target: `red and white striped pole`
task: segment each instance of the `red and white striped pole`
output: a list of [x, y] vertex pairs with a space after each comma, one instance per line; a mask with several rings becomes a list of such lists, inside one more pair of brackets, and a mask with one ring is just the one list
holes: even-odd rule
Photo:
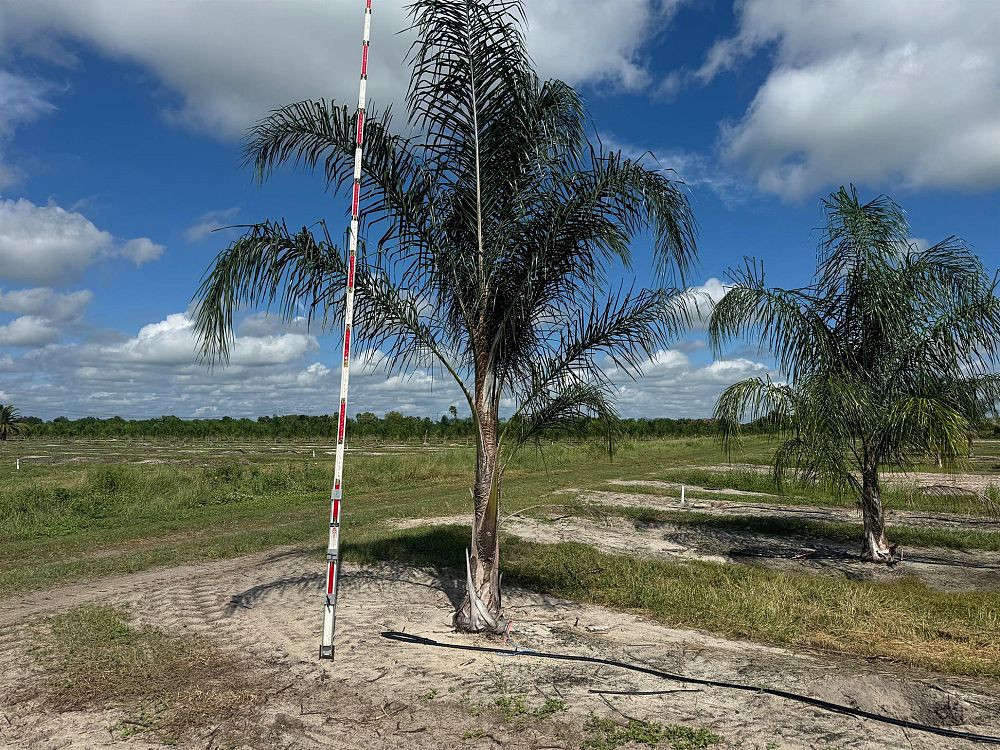
[[346, 300], [344, 341], [337, 443], [334, 478], [331, 500], [323, 628], [320, 659], [333, 659], [337, 598], [340, 568], [339, 561], [339, 537], [343, 499], [343, 465], [345, 448], [351, 338], [353, 320], [355, 267], [359, 228], [359, 207], [364, 135], [366, 88], [372, 0], [365, 0], [365, 11], [362, 55], [351, 210], [352, 214], [349, 239], [349, 261], [346, 288]]

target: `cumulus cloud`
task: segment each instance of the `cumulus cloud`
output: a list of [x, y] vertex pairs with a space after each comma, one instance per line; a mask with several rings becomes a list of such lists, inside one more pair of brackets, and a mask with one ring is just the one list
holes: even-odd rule
[[137, 266], [140, 266], [158, 259], [161, 257], [165, 249], [163, 245], [158, 244], [147, 238], [136, 238], [128, 241], [121, 245], [116, 254], [121, 257], [131, 261]]
[[[325, 340], [322, 350], [312, 335], [265, 324], [260, 317], [239, 329], [230, 366], [210, 369], [198, 362], [192, 321], [188, 313], [176, 313], [143, 327], [127, 339], [103, 344], [88, 343], [46, 344], [40, 333], [34, 348], [17, 357], [0, 355], [5, 388], [15, 395], [23, 412], [47, 417], [92, 415], [153, 416], [170, 413], [185, 417], [213, 415], [254, 416], [271, 413], [335, 413], [340, 377], [338, 341]], [[623, 416], [710, 417], [717, 395], [729, 384], [746, 376], [769, 374], [768, 366], [748, 358], [734, 356], [712, 363], [696, 363], [680, 349], [660, 351], [643, 366], [644, 376], [635, 382], [606, 362], [607, 372], [618, 386], [617, 403]], [[388, 375], [386, 355], [378, 351], [352, 360], [351, 410], [382, 413], [394, 410], [410, 414], [438, 416], [456, 402], [464, 413], [464, 399], [450, 379], [422, 368], [407, 375]]]
[[55, 342], [59, 337], [59, 332], [50, 321], [38, 316], [29, 315], [16, 318], [7, 325], [0, 325], [0, 346], [23, 347], [36, 347]]
[[773, 50], [773, 67], [742, 119], [723, 128], [722, 145], [728, 158], [748, 171], [763, 191], [794, 199], [812, 194], [824, 187], [850, 181], [900, 184], [909, 187], [988, 189], [1000, 186], [1000, 45], [1000, 4], [992, 2], [969, 3], [845, 0], [827, 2], [748, 0], [738, 5], [739, 29], [734, 37], [717, 42], [696, 75], [706, 82], [763, 49]]
[[633, 383], [612, 371], [612, 375], [620, 382], [617, 403], [622, 416], [660, 416], [702, 418], [711, 416], [718, 397], [727, 386], [745, 378], [773, 374], [766, 364], [743, 358], [717, 360], [708, 364], [695, 364], [683, 351], [667, 350], [656, 354], [643, 366], [643, 377]]
[[696, 331], [705, 331], [715, 305], [724, 297], [731, 287], [726, 285], [716, 277], [711, 277], [702, 285], [690, 287], [686, 298], [689, 313], [692, 321], [691, 330]]
[[[106, 363], [157, 366], [197, 365], [198, 348], [193, 319], [186, 313], [176, 313], [167, 316], [164, 320], [143, 326], [136, 336], [118, 344], [104, 346], [81, 352], [81, 359], [95, 364]], [[230, 353], [230, 366], [256, 367], [288, 363], [319, 347], [314, 336], [301, 333], [284, 333], [286, 334], [257, 336], [245, 335], [237, 337]]]
[[68, 282], [78, 278], [86, 268], [101, 260], [118, 257], [128, 258], [138, 265], [157, 259], [164, 249], [146, 237], [120, 242], [110, 233], [97, 227], [82, 214], [53, 205], [39, 206], [25, 199], [12, 200], [0, 200], [0, 280], [46, 284]]
[[21, 314], [27, 314], [43, 317], [51, 321], [62, 322], [74, 320], [80, 317], [93, 297], [92, 291], [86, 290], [64, 293], [59, 293], [48, 287], [5, 291], [0, 288], [0, 311]]
[[241, 210], [237, 207], [232, 208], [213, 210], [203, 214], [195, 220], [193, 224], [185, 230], [185, 238], [190, 242], [197, 242], [203, 239], [213, 232], [230, 225]]
[[307, 321], [305, 317], [298, 317], [291, 321], [284, 321], [280, 315], [269, 314], [265, 312], [259, 312], [246, 316], [238, 325], [237, 332], [239, 336], [259, 337], [266, 336], [272, 336], [284, 333], [307, 333]]
[[653, 81], [642, 55], [642, 48], [652, 37], [666, 29], [673, 15], [683, 0], [627, 0], [610, 4], [604, 0], [535, 0], [526, 3], [529, 26], [529, 47], [533, 58], [544, 75], [563, 79], [572, 84], [609, 84], [615, 89], [642, 90]]
[[[285, 0], [281, 2], [202, 2], [198, 0], [131, 0], [125, 13], [119, 4], [100, 0], [0, 0], [0, 43], [30, 53], [41, 50], [51, 60], [53, 48], [66, 56], [61, 40], [81, 41], [112, 57], [131, 61], [151, 70], [180, 101], [165, 113], [175, 121], [233, 139], [269, 110], [300, 99], [324, 96], [350, 101], [356, 92], [362, 19], [357, 5], [316, 0]], [[641, 47], [665, 27], [680, 0], [625, 0], [613, 4], [603, 0], [529, 0], [529, 47], [544, 76], [561, 76], [573, 84], [606, 83], [638, 90], [650, 82]], [[403, 2], [380, 4], [373, 18], [369, 96], [377, 103], [401, 102], [409, 74], [402, 65], [413, 36], [396, 33], [410, 25]]]

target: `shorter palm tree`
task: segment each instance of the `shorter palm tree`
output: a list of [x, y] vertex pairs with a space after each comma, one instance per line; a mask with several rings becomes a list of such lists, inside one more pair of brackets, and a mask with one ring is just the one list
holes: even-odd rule
[[6, 441], [10, 438], [25, 434], [28, 430], [28, 424], [23, 421], [21, 415], [15, 407], [9, 404], [0, 404], [0, 441]]
[[862, 205], [854, 188], [839, 190], [824, 201], [829, 225], [819, 248], [817, 269], [812, 286], [792, 290], [766, 287], [762, 265], [751, 262], [731, 275], [735, 285], [713, 311], [709, 331], [716, 352], [730, 339], [748, 337], [774, 355], [788, 382], [754, 378], [734, 384], [721, 395], [716, 408], [724, 445], [729, 451], [738, 443], [743, 419], [759, 420], [783, 438], [774, 456], [774, 472], [779, 481], [788, 469], [808, 478], [819, 478], [858, 493], [864, 524], [863, 560], [891, 562], [895, 551], [886, 536], [880, 479], [881, 467], [913, 465], [934, 451], [944, 465], [955, 466], [968, 456], [974, 427], [1000, 400], [1000, 379], [994, 372], [1000, 341], [1000, 301], [997, 297], [997, 282], [962, 241], [951, 237], [923, 251], [909, 243], [909, 227], [902, 208], [885, 196]]

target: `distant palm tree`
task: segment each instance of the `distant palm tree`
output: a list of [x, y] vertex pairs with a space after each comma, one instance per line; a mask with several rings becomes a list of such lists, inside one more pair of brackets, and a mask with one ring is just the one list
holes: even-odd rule
[[[502, 629], [498, 528], [501, 476], [514, 448], [549, 427], [570, 424], [583, 413], [613, 420], [612, 387], [600, 364], [605, 355], [623, 372], [637, 376], [640, 363], [686, 323], [686, 306], [666, 289], [615, 290], [608, 280], [611, 264], [631, 265], [630, 239], [650, 228], [658, 278], [682, 274], [696, 258], [695, 225], [686, 195], [666, 173], [587, 141], [585, 108], [576, 91], [561, 81], [540, 82], [525, 49], [521, 0], [418, 0], [410, 6], [417, 40], [411, 52], [412, 75], [407, 99], [409, 136], [395, 132], [389, 110], [366, 113], [363, 211], [369, 231], [382, 238], [358, 259], [354, 335], [385, 355], [382, 361], [396, 372], [428, 365], [452, 378], [468, 402], [478, 435], [473, 496], [474, 511], [468, 595], [456, 615], [456, 626], [471, 631]], [[347, 262], [322, 223], [293, 232], [281, 221], [255, 224], [216, 259], [197, 295], [196, 324], [206, 358], [225, 358], [231, 342], [234, 310], [242, 306], [276, 305], [288, 319], [306, 311], [328, 327], [341, 320]], [[261, 181], [283, 162], [321, 170], [329, 186], [337, 190], [352, 180], [357, 122], [351, 110], [320, 101], [305, 101], [277, 110], [253, 129], [245, 155]], [[499, 421], [501, 402], [512, 412], [508, 422]]]
[[774, 469], [779, 480], [788, 468], [810, 477], [820, 477], [858, 493], [864, 524], [863, 560], [891, 561], [894, 549], [886, 537], [879, 472], [882, 467], [913, 464], [934, 451], [944, 464], [954, 465], [969, 454], [971, 436], [983, 415], [996, 408], [1000, 385], [993, 371], [1000, 344], [1000, 301], [996, 298], [997, 282], [961, 240], [951, 237], [923, 251], [911, 243], [905, 212], [886, 196], [862, 205], [854, 188], [842, 188], [824, 201], [828, 224], [819, 249], [813, 285], [800, 289], [767, 288], [762, 267], [750, 262], [733, 276], [735, 285], [714, 309], [708, 330], [717, 352], [726, 341], [748, 336], [774, 355], [788, 383], [753, 378], [730, 386], [720, 397], [715, 411], [728, 449], [738, 442], [742, 419], [760, 420], [785, 437], [774, 455]]
[[21, 435], [28, 431], [28, 424], [23, 421], [20, 414], [16, 408], [9, 404], [0, 404], [0, 441], [7, 441], [9, 438]]

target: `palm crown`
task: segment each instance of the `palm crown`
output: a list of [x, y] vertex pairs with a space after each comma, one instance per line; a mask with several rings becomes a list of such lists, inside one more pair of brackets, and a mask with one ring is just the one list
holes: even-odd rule
[[[406, 100], [410, 137], [396, 133], [389, 109], [367, 112], [361, 210], [368, 241], [356, 266], [355, 336], [386, 356], [384, 362], [399, 371], [427, 365], [451, 376], [468, 402], [479, 433], [471, 578], [485, 600], [486, 619], [494, 626], [500, 593], [484, 592], [496, 580], [497, 506], [504, 445], [515, 446], [545, 428], [588, 412], [613, 420], [612, 389], [599, 364], [604, 355], [635, 376], [643, 359], [685, 323], [686, 308], [669, 290], [611, 288], [607, 266], [631, 264], [630, 241], [638, 231], [651, 230], [657, 272], [681, 278], [695, 258], [695, 225], [686, 196], [665, 173], [588, 142], [584, 106], [578, 94], [562, 81], [540, 81], [524, 48], [522, 3], [511, 0], [421, 0], [410, 7], [417, 40], [411, 51], [412, 76]], [[207, 357], [224, 357], [231, 340], [233, 313], [237, 307], [274, 303], [289, 318], [303, 307], [324, 324], [340, 323], [348, 264], [324, 224], [291, 232], [282, 221], [256, 225], [219, 256], [199, 292], [197, 323]], [[323, 100], [300, 102], [275, 111], [252, 130], [245, 154], [261, 180], [283, 162], [323, 171], [329, 187], [337, 191], [352, 178], [357, 115]], [[514, 417], [502, 425], [498, 417], [501, 399], [513, 402]]]
[[767, 419], [785, 438], [774, 457], [779, 478], [788, 468], [858, 490], [866, 524], [865, 558], [888, 559], [878, 473], [883, 464], [905, 465], [933, 450], [952, 463], [966, 455], [977, 421], [998, 401], [1000, 382], [992, 370], [997, 357], [1000, 332], [1000, 303], [996, 296], [997, 283], [964, 243], [953, 236], [923, 251], [911, 243], [905, 212], [886, 196], [862, 205], [854, 188], [839, 190], [824, 201], [829, 225], [818, 252], [816, 273], [811, 287], [790, 290], [766, 287], [763, 269], [752, 262], [733, 274], [735, 285], [714, 310], [708, 331], [717, 349], [729, 339], [748, 337], [773, 354], [789, 381], [784, 385], [755, 377], [729, 387], [720, 398], [716, 410], [726, 446], [738, 443], [741, 420]]
[[5, 441], [11, 438], [25, 433], [28, 429], [28, 425], [22, 419], [18, 410], [10, 404], [0, 404], [0, 441]]

